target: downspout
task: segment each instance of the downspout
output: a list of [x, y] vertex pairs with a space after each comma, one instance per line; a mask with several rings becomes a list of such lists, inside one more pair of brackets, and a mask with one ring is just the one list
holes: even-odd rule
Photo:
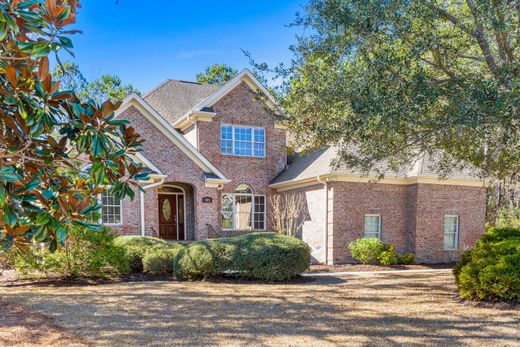
[[141, 236], [145, 236], [145, 207], [144, 202], [145, 190], [153, 188], [162, 185], [164, 182], [164, 177], [160, 177], [160, 181], [144, 186], [142, 186], [142, 190], [139, 191], [140, 195], [140, 220], [141, 224], [140, 226]]
[[324, 185], [325, 195], [324, 193], [325, 198], [325, 202], [324, 203], [325, 207], [324, 230], [324, 264], [328, 265], [328, 211], [328, 179], [327, 177], [324, 181], [322, 177], [318, 176], [317, 179], [318, 182], [323, 184]]

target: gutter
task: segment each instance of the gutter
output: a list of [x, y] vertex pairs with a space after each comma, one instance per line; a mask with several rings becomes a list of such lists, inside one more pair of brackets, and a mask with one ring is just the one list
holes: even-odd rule
[[322, 176], [318, 176], [317, 179], [318, 182], [323, 184], [324, 185], [325, 195], [324, 193], [325, 199], [325, 216], [324, 221], [325, 219], [324, 226], [324, 262], [327, 266], [329, 264], [328, 259], [328, 202], [329, 198], [328, 193], [328, 186], [329, 178], [327, 178], [323, 179]]
[[142, 190], [139, 191], [140, 195], [139, 194], [140, 200], [140, 228], [141, 236], [145, 236], [145, 207], [144, 202], [145, 190], [157, 187], [163, 184], [166, 176], [162, 175], [158, 176], [155, 176], [160, 178], [159, 181], [148, 185], [142, 186]]

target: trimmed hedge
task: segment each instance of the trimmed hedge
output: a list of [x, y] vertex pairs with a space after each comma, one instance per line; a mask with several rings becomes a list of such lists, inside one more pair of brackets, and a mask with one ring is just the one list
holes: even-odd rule
[[118, 246], [124, 248], [129, 258], [129, 269], [133, 272], [143, 272], [143, 259], [148, 251], [152, 249], [167, 248], [171, 245], [167, 242], [161, 239], [153, 237], [133, 236], [120, 236], [115, 239], [114, 243]]
[[[253, 233], [234, 237], [194, 242], [187, 245], [176, 243], [169, 243], [159, 239], [121, 236], [118, 244], [127, 248], [135, 263], [144, 263], [144, 271], [154, 273], [167, 273], [166, 268], [172, 261], [172, 271], [177, 279], [184, 280], [206, 279], [210, 277], [223, 275], [253, 278], [269, 281], [277, 281], [286, 280], [296, 276], [308, 269], [311, 260], [310, 249], [306, 243], [293, 237], [275, 233]], [[132, 266], [133, 270], [138, 270], [137, 266]], [[170, 249], [175, 246], [175, 250]]]
[[487, 234], [482, 236], [474, 249], [464, 253], [460, 261], [453, 270], [461, 297], [471, 300], [520, 302], [520, 229], [514, 228], [497, 228], [489, 230]]
[[171, 274], [172, 272], [175, 260], [179, 254], [184, 248], [181, 244], [174, 243], [165, 247], [161, 245], [161, 247], [153, 246], [147, 251], [142, 259], [143, 268], [143, 272], [154, 274]]

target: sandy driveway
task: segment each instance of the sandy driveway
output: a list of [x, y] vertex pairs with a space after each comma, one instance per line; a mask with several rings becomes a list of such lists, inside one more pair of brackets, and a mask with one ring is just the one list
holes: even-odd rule
[[139, 282], [89, 286], [65, 287], [18, 287], [0, 288], [5, 299], [22, 303], [54, 318], [54, 322], [98, 345], [252, 345], [320, 345], [452, 345], [507, 346], [520, 345], [520, 310], [477, 307], [457, 301], [454, 297], [454, 284], [451, 272], [435, 273], [415, 273], [383, 274], [364, 276], [322, 277], [311, 283], [276, 285], [197, 282]]

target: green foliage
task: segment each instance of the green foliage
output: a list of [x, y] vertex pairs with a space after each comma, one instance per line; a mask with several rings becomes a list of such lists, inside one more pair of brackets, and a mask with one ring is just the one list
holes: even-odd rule
[[[0, 44], [2, 48], [0, 73], [0, 249], [9, 249], [13, 246], [22, 251], [28, 251], [32, 241], [46, 244], [51, 252], [64, 248], [70, 230], [74, 227], [84, 227], [94, 231], [102, 229], [97, 223], [92, 223], [100, 207], [95, 197], [103, 190], [102, 185], [110, 185], [112, 193], [121, 198], [134, 196], [133, 188], [137, 180], [147, 178], [142, 172], [142, 164], [136, 163], [132, 158], [141, 148], [142, 140], [127, 121], [115, 118], [116, 105], [109, 101], [101, 105], [91, 100], [79, 100], [73, 92], [60, 90], [60, 86], [50, 73], [48, 56], [52, 53], [59, 63], [59, 52], [64, 50], [70, 53], [73, 45], [69, 36], [78, 31], [68, 30], [67, 26], [75, 22], [78, 5], [78, 0], [54, 0], [50, 1], [4, 1], [0, 3]], [[85, 169], [85, 158], [91, 164]]]
[[514, 228], [497, 228], [495, 229], [490, 229], [487, 234], [483, 235], [474, 249], [464, 254], [461, 261], [454, 269], [454, 273], [461, 297], [471, 300], [502, 301], [520, 302], [520, 229]]
[[184, 246], [178, 243], [174, 243], [166, 247], [162, 246], [158, 247], [156, 246], [149, 249], [146, 253], [142, 259], [143, 271], [147, 273], [158, 274], [170, 274], [173, 272], [174, 264], [175, 260], [179, 254], [184, 248]]
[[212, 253], [210, 249], [209, 244], [217, 241], [201, 241], [199, 242], [191, 243], [180, 252], [174, 263], [174, 273], [177, 279], [186, 280], [205, 279], [219, 274], [217, 270], [217, 259], [218, 255]]
[[376, 238], [362, 238], [351, 242], [348, 246], [353, 258], [364, 264], [379, 264], [387, 266], [401, 264], [411, 264], [415, 262], [415, 255], [411, 253], [403, 254], [402, 255], [395, 252], [395, 245], [384, 243]]
[[377, 263], [380, 256], [386, 249], [385, 244], [376, 238], [362, 238], [354, 241], [349, 244], [348, 247], [351, 252], [353, 258], [359, 261], [364, 264], [373, 264]]
[[[520, 115], [520, 34], [520, 13], [517, 2], [508, 0], [486, 1], [404, 1], [400, 0], [378, 1], [341, 0], [333, 1], [309, 0], [294, 24], [305, 27], [305, 32], [292, 47], [294, 55], [291, 66], [270, 69], [283, 79], [280, 102], [290, 116], [287, 124], [295, 137], [294, 142], [308, 148], [334, 144], [338, 149], [339, 161], [347, 166], [359, 168], [366, 173], [379, 174], [408, 167], [422, 153], [437, 154], [434, 170], [447, 175], [464, 167], [477, 170], [482, 176], [497, 178], [516, 176], [520, 166], [520, 129], [516, 121]], [[266, 64], [253, 64], [260, 70], [269, 71]]]
[[254, 233], [227, 239], [223, 239], [219, 242], [228, 243], [236, 248], [229, 269], [237, 276], [261, 279], [268, 281], [280, 281], [292, 278], [306, 271], [310, 264], [311, 259], [309, 246], [304, 242], [294, 237], [280, 234]]
[[[116, 239], [116, 244], [126, 249], [127, 254], [131, 260], [130, 266], [133, 271], [142, 271], [144, 262], [144, 271], [154, 273], [169, 273], [172, 269], [177, 279], [186, 280], [205, 279], [213, 276], [230, 275], [242, 277], [255, 278], [270, 281], [278, 281], [292, 278], [307, 270], [310, 263], [310, 249], [304, 242], [293, 237], [274, 233], [253, 233], [235, 237], [193, 242], [188, 245], [177, 243], [169, 243], [162, 240], [148, 237], [120, 237]], [[168, 264], [173, 260], [173, 266], [167, 271]], [[136, 262], [139, 266], [135, 266]]]
[[120, 236], [115, 239], [115, 244], [125, 249], [126, 252], [129, 258], [129, 267], [132, 272], [139, 272], [143, 271], [143, 259], [148, 251], [152, 249], [168, 248], [170, 244], [162, 239], [152, 237], [132, 236]]
[[196, 73], [196, 81], [200, 83], [205, 83], [220, 86], [224, 84], [233, 77], [238, 74], [238, 71], [229, 66], [225, 64], [214, 64], [214, 65], [206, 67], [204, 73]]
[[88, 229], [80, 227], [74, 227], [69, 233], [69, 237], [62, 248], [52, 253], [47, 249], [37, 244], [33, 245], [28, 252], [18, 252], [14, 260], [14, 267], [17, 272], [23, 275], [37, 275], [43, 273], [47, 273], [64, 276], [75, 277], [106, 277], [128, 273], [128, 258], [124, 248], [117, 246], [114, 242], [114, 236], [108, 228], [104, 228], [98, 232], [93, 232]]

